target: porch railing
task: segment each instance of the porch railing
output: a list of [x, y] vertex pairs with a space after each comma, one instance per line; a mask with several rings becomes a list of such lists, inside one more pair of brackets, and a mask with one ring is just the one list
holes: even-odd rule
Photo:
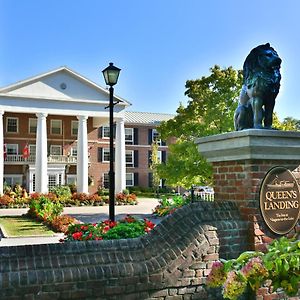
[[[21, 155], [7, 155], [4, 162], [7, 164], [19, 164], [34, 163], [35, 161], [35, 155], [31, 155], [27, 158], [25, 158]], [[76, 156], [56, 155], [49, 155], [47, 159], [48, 159], [48, 163], [77, 163], [77, 158]]]

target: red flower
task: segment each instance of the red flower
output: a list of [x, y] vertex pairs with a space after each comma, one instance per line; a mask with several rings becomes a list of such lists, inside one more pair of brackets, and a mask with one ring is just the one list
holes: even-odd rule
[[82, 238], [83, 233], [81, 232], [76, 232], [72, 234], [72, 236], [74, 239], [75, 240], [81, 240]]

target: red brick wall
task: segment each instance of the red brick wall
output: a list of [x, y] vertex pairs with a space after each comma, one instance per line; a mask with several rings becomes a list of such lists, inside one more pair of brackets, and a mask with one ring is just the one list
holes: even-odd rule
[[[283, 166], [292, 171], [296, 169], [299, 165], [298, 161], [259, 160], [258, 160], [243, 160], [239, 161], [219, 162], [213, 163], [213, 169], [215, 197], [215, 201], [233, 201], [238, 204], [242, 217], [246, 220], [252, 222], [252, 227], [250, 230], [250, 236], [252, 247], [258, 250], [264, 249], [265, 247], [275, 236], [265, 225], [262, 219], [259, 207], [259, 192], [261, 183], [268, 170], [275, 166]], [[290, 235], [300, 231], [299, 224]]]

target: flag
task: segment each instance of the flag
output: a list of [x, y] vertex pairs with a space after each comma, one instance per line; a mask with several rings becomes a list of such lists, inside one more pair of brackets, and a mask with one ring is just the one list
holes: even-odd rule
[[23, 152], [22, 157], [25, 159], [29, 157], [30, 156], [28, 142], [23, 149]]

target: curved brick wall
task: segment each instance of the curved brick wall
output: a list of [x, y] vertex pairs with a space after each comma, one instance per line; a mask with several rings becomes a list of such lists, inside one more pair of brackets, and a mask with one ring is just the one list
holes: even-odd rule
[[[137, 299], [220, 299], [218, 295], [208, 293], [205, 289], [205, 279], [214, 260], [218, 259], [220, 250], [221, 256], [228, 257], [244, 250], [240, 245], [248, 245], [244, 237], [248, 224], [240, 220], [236, 206], [229, 203], [197, 202], [177, 210], [174, 214], [166, 218], [149, 234], [140, 238], [123, 240], [78, 242], [62, 244], [36, 245], [0, 248], [0, 299], [52, 299], [122, 299], [126, 300]], [[219, 249], [219, 238], [221, 246]]]

